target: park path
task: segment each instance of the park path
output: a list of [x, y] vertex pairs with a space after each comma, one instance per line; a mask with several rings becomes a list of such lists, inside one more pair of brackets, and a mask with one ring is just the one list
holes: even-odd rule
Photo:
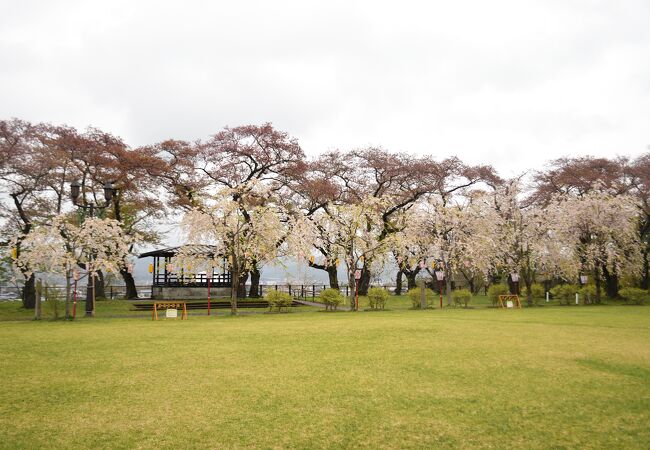
[[[308, 301], [306, 300], [298, 299], [294, 298], [295, 303], [296, 302], [304, 305], [317, 307], [326, 308], [326, 305], [322, 303]], [[340, 305], [338, 309], [341, 310], [346, 311], [350, 311], [350, 307], [346, 305]]]

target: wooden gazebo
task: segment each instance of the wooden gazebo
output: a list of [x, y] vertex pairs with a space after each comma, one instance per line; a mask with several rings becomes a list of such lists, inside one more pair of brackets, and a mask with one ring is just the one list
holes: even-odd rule
[[153, 264], [149, 267], [152, 274], [152, 299], [169, 299], [206, 298], [209, 285], [212, 297], [226, 297], [230, 295], [231, 279], [231, 274], [227, 269], [227, 260], [223, 258], [222, 270], [213, 269], [211, 273], [186, 273], [182, 270], [174, 271], [172, 264], [172, 258], [178, 254], [181, 249], [191, 247], [191, 254], [203, 256], [207, 259], [215, 259], [215, 247], [208, 245], [186, 245], [155, 250], [140, 254], [138, 258], [153, 257]]

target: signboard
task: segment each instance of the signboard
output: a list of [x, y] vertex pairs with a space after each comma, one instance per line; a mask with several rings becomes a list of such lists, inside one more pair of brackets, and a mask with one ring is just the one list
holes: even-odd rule
[[508, 300], [506, 303], [507, 308], [513, 308], [514, 306], [512, 301]]
[[177, 318], [177, 309], [166, 309], [166, 318]]
[[355, 272], [355, 279], [357, 280], [361, 279], [361, 272], [363, 272], [359, 269], [356, 269]]

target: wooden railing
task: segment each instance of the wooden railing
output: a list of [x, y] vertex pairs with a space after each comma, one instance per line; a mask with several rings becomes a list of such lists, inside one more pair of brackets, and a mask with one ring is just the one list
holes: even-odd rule
[[[158, 286], [181, 287], [185, 286], [190, 287], [207, 287], [208, 283], [208, 275], [203, 273], [194, 275], [170, 274], [159, 273], [154, 275], [153, 282], [153, 286]], [[227, 287], [231, 286], [231, 273], [225, 273], [223, 274], [217, 274], [213, 275], [210, 281], [212, 287]]]

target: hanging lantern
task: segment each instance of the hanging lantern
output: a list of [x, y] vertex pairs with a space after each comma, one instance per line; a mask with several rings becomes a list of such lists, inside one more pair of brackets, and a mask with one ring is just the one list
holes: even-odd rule
[[149, 266], [149, 273], [153, 273], [154, 267], [154, 265], [150, 263]]
[[11, 255], [12, 259], [17, 259], [17, 248], [15, 247], [14, 246], [11, 250]]
[[310, 255], [309, 260], [311, 264], [313, 264], [315, 260], [315, 259], [314, 255]]

